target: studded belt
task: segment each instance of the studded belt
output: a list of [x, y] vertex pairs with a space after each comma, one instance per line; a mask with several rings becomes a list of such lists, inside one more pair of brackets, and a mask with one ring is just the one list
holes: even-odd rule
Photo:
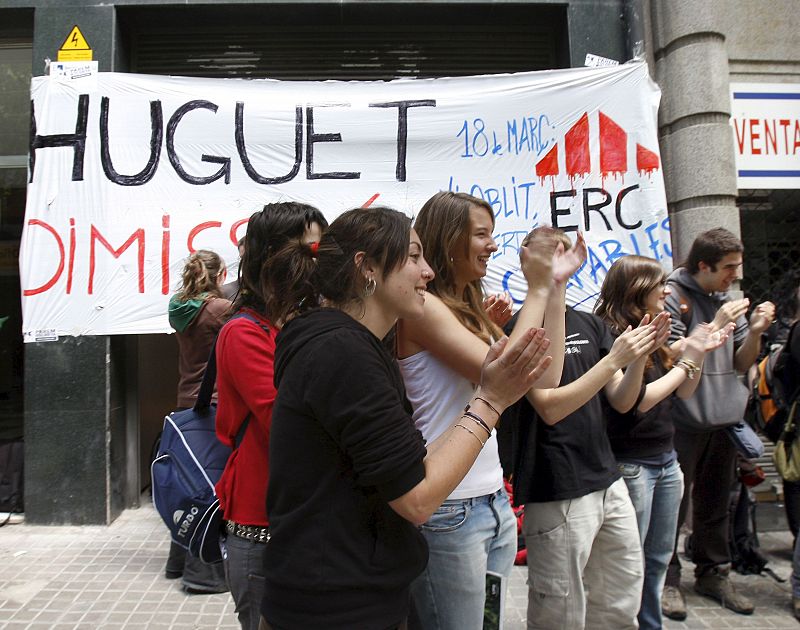
[[264, 544], [269, 541], [270, 537], [269, 528], [260, 526], [244, 525], [226, 519], [225, 524], [228, 533], [237, 537], [255, 542]]

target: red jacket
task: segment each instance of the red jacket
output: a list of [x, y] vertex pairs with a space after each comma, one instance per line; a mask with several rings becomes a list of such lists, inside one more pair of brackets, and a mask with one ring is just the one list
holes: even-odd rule
[[270, 328], [269, 335], [256, 323], [243, 317], [229, 321], [220, 332], [216, 348], [218, 405], [216, 419], [216, 435], [224, 443], [233, 448], [239, 428], [249, 413], [250, 420], [240, 447], [234, 450], [216, 487], [225, 519], [248, 525], [267, 526], [268, 522], [266, 514], [266, 493], [269, 471], [268, 458], [270, 425], [276, 390], [273, 381], [275, 338], [277, 332], [263, 316], [249, 309], [244, 310]]

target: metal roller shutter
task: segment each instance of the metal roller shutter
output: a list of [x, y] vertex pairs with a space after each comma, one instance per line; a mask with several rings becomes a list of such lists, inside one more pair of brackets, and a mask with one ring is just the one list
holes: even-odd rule
[[566, 67], [566, 21], [564, 7], [510, 4], [381, 4], [370, 5], [356, 4], [266, 4], [255, 6], [119, 7], [120, 25], [130, 53], [130, 70], [140, 73], [214, 77], [264, 77], [294, 80], [377, 80], [404, 77], [430, 77], [524, 71]]

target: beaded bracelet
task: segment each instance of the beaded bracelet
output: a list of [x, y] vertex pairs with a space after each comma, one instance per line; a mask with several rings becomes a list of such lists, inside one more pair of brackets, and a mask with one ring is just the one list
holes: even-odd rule
[[454, 427], [459, 427], [471, 434], [480, 444], [482, 449], [486, 445], [486, 441], [480, 439], [478, 435], [468, 427], [459, 423], [455, 423]]
[[675, 363], [675, 367], [680, 368], [685, 371], [688, 379], [693, 380], [696, 374], [699, 370], [699, 366], [695, 363], [687, 359], [681, 358]]
[[483, 419], [479, 416], [473, 412], [468, 410], [463, 413], [462, 417], [466, 417], [472, 420], [477, 424], [484, 430], [487, 432], [487, 436], [491, 436], [491, 429]]

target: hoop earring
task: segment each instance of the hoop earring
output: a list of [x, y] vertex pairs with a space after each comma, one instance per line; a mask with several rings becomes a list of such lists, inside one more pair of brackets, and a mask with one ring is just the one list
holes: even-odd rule
[[374, 278], [368, 278], [364, 291], [364, 297], [371, 297], [375, 292], [377, 284]]

